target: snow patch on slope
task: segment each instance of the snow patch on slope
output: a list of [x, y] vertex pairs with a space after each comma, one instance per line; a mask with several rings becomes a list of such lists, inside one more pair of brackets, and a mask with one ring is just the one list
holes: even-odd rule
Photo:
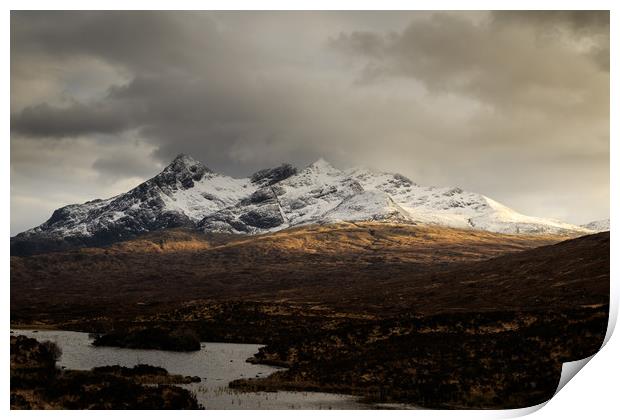
[[393, 221], [412, 222], [411, 216], [395, 202], [388, 194], [378, 191], [365, 191], [346, 198], [333, 209], [329, 211], [321, 218], [321, 222], [328, 223], [347, 221]]
[[167, 209], [174, 211], [182, 212], [194, 221], [198, 222], [208, 215], [225, 207], [232, 206], [253, 191], [249, 178], [239, 179], [217, 174], [208, 174], [200, 180], [194, 183], [193, 187], [189, 189], [176, 189], [169, 195], [162, 195]]

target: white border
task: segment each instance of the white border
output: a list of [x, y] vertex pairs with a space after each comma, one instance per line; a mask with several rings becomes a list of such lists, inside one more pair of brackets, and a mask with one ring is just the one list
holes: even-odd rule
[[[435, 10], [544, 9], [584, 10], [591, 9], [611, 10], [611, 80], [611, 115], [618, 115], [617, 97], [618, 51], [616, 47], [618, 39], [618, 23], [616, 2], [600, 0], [580, 1], [550, 1], [534, 0], [512, 1], [471, 1], [467, 2], [452, 0], [424, 1], [384, 0], [330, 1], [324, 0], [291, 2], [272, 0], [255, 1], [247, 0], [212, 1], [185, 0], [167, 1], [158, 0], [142, 1], [117, 0], [81, 2], [74, 0], [59, 0], [52, 2], [40, 0], [3, 2], [8, 7], [2, 16], [4, 64], [1, 68], [4, 83], [2, 107], [5, 138], [1, 155], [2, 193], [5, 200], [0, 208], [4, 241], [0, 242], [4, 257], [1, 261], [3, 286], [4, 324], [9, 329], [9, 266], [10, 208], [7, 197], [10, 197], [10, 129], [9, 125], [10, 105], [10, 83], [9, 48], [10, 8], [18, 10], [37, 9], [90, 9], [120, 9], [197, 10], [201, 9], [224, 10], [253, 10], [257, 9], [274, 10], [349, 10]], [[609, 418], [617, 414], [617, 393], [620, 347], [619, 340], [615, 338], [608, 342], [579, 375], [578, 379], [571, 382], [538, 412], [534, 416], [541, 419], [576, 418], [590, 417], [597, 418]], [[421, 418], [486, 418], [511, 417], [526, 414], [534, 409], [509, 411], [470, 411], [448, 412], [444, 411], [390, 412], [384, 414], [396, 417], [413, 416]], [[618, 155], [617, 124], [612, 117], [611, 126], [611, 213], [612, 225], [620, 217], [618, 204]], [[289, 412], [267, 411], [245, 412], [233, 411], [205, 412], [186, 413], [188, 417], [238, 418], [248, 416], [255, 418], [282, 418], [291, 416]], [[11, 416], [28, 418], [41, 415], [60, 418], [82, 418], [86, 415], [101, 418], [110, 414], [106, 412], [41, 412], [11, 411]], [[618, 288], [617, 280], [618, 264], [615, 258], [618, 254], [617, 247], [612, 240], [612, 260], [611, 271], [612, 287], [611, 328], [617, 318]], [[1, 364], [3, 373], [2, 394], [5, 410], [9, 407], [8, 333], [1, 349], [5, 363]], [[374, 411], [357, 411], [353, 412], [321, 412], [320, 416], [370, 418], [378, 414]], [[310, 411], [297, 411], [293, 414], [300, 419], [313, 419], [318, 413]], [[150, 412], [145, 415], [160, 418], [169, 417], [167, 412]], [[115, 416], [134, 416], [133, 412], [115, 412]]]

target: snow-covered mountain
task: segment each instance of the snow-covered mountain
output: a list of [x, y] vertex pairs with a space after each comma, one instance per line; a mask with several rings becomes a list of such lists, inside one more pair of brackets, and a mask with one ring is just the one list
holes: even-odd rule
[[155, 230], [174, 227], [195, 228], [210, 232], [257, 234], [279, 230], [298, 225], [370, 220], [430, 224], [516, 234], [592, 234], [592, 229], [551, 220], [522, 215], [483, 195], [464, 191], [459, 188], [443, 188], [419, 186], [402, 175], [359, 168], [340, 170], [321, 159], [300, 171], [288, 164], [260, 171], [248, 178], [238, 179], [215, 173], [201, 163], [186, 155], [179, 155], [159, 174], [126, 193], [108, 199], [70, 205], [56, 210], [48, 221], [13, 238], [15, 244], [31, 242], [52, 241], [91, 244], [107, 243]]
[[605, 218], [607, 219], [604, 219], [593, 221], [589, 223], [580, 226], [582, 227], [595, 232], [600, 232], [609, 231], [610, 229], [610, 218]]
[[330, 223], [342, 221], [385, 220], [412, 223], [434, 224], [451, 227], [476, 229], [502, 233], [565, 234], [592, 233], [587, 229], [558, 221], [522, 215], [481, 194], [466, 192], [458, 188], [421, 187], [400, 174], [375, 171], [361, 168], [346, 170], [337, 169], [321, 159], [297, 173], [268, 186], [259, 188], [247, 198], [232, 206], [209, 215], [199, 223], [199, 227], [207, 231], [219, 231], [254, 234], [283, 229], [291, 226], [314, 223]]

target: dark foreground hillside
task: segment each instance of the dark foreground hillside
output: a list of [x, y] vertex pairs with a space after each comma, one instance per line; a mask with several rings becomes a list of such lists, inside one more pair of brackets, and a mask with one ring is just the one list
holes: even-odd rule
[[291, 367], [286, 371], [277, 373], [266, 379], [244, 379], [233, 382], [232, 387], [248, 390], [327, 390], [358, 395], [375, 402], [406, 402], [429, 408], [520, 408], [539, 404], [551, 398], [557, 387], [563, 362], [581, 359], [592, 355], [600, 348], [607, 325], [607, 307], [566, 310], [560, 314], [548, 311], [536, 312], [501, 312], [445, 314], [433, 316], [404, 316], [394, 319], [371, 321], [355, 326], [345, 326], [329, 331], [322, 331], [292, 340], [280, 337], [261, 350], [253, 361]]

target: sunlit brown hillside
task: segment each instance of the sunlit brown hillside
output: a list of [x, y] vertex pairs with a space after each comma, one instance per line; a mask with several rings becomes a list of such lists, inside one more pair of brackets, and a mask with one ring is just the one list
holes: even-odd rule
[[[244, 236], [205, 234], [179, 230], [170, 230], [149, 234], [136, 239], [101, 248], [90, 248], [26, 257], [11, 257], [12, 316], [17, 317], [39, 311], [70, 314], [83, 309], [98, 308], [107, 313], [140, 305], [201, 299], [258, 298], [262, 299], [327, 300], [364, 295], [376, 285], [389, 281], [404, 281], [406, 286], [410, 278], [446, 268], [456, 263], [474, 262], [557, 242], [566, 238], [547, 236], [504, 235], [479, 231], [379, 223], [348, 224], [300, 227], [271, 234], [248, 237]], [[400, 289], [392, 289], [396, 295]]]

